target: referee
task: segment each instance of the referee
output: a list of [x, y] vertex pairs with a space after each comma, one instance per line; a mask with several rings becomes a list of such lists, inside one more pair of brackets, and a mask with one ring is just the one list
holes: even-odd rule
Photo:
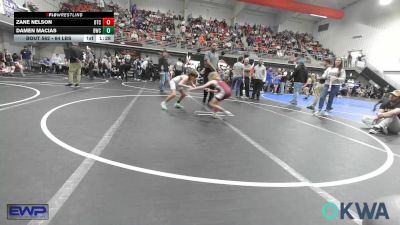
[[66, 56], [68, 56], [70, 64], [69, 65], [69, 70], [68, 74], [69, 74], [68, 84], [65, 85], [68, 86], [72, 86], [75, 82], [75, 87], [80, 87], [81, 74], [81, 70], [82, 66], [81, 63], [83, 59], [83, 53], [81, 49], [79, 47], [77, 42], [73, 42], [71, 46], [67, 49]]
[[[217, 47], [217, 43], [212, 43], [210, 51], [207, 51], [205, 54], [204, 60], [205, 66], [204, 83], [207, 83], [208, 81], [208, 75], [212, 72], [218, 72], [217, 67], [218, 69], [218, 63], [219, 57], [217, 53], [216, 54]], [[206, 103], [207, 98], [208, 94], [210, 94], [208, 99], [208, 103], [214, 96], [214, 94], [212, 92], [208, 93], [207, 91], [204, 91], [203, 96], [203, 103]], [[211, 90], [212, 89], [215, 87], [211, 86]]]

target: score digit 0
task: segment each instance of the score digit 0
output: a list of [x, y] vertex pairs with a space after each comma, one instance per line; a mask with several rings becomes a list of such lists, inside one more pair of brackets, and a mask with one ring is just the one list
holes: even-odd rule
[[114, 18], [103, 18], [103, 26], [114, 26]]
[[114, 34], [114, 27], [113, 26], [107, 27], [103, 26], [102, 29], [103, 27], [102, 32], [102, 34]]

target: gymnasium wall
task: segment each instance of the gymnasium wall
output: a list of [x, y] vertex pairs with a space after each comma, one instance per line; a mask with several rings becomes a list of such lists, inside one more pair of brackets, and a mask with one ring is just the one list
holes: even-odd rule
[[215, 18], [219, 20], [226, 19], [226, 20], [229, 25], [232, 15], [233, 9], [212, 4], [208, 3], [189, 1], [188, 10], [188, 14], [192, 14], [193, 17], [197, 17], [201, 15], [203, 18], [208, 19], [210, 18], [215, 19]]
[[273, 27], [276, 23], [276, 16], [275, 14], [271, 14], [256, 12], [247, 10], [243, 10], [238, 16], [237, 19], [237, 23], [242, 24], [246, 24], [244, 23], [251, 24], [260, 24], [265, 26], [267, 25]]
[[313, 21], [300, 20], [295, 18], [290, 18], [283, 23], [279, 25], [278, 31], [280, 32], [286, 30], [302, 33], [308, 33], [312, 34], [313, 33], [314, 25], [315, 25]]
[[[183, 17], [184, 7], [184, 0], [132, 0], [132, 4], [136, 4], [138, 9], [144, 9], [154, 11], [160, 10], [162, 12], [168, 12], [168, 10], [170, 10], [176, 14], [181, 14]], [[129, 1], [127, 0], [119, 0], [115, 2], [118, 2], [123, 7], [122, 5], [126, 5], [126, 7], [129, 7]]]
[[22, 49], [24, 47], [25, 43], [18, 43], [14, 42], [14, 35], [12, 30], [6, 29], [2, 26], [0, 26], [0, 51], [4, 51], [2, 50], [5, 49], [9, 50], [10, 53], [19, 53]]
[[[233, 5], [230, 7], [223, 6], [218, 4], [202, 2], [203, 1], [189, 1], [188, 8], [188, 14], [192, 14], [193, 17], [197, 17], [201, 15], [204, 19], [209, 19], [210, 17], [214, 19], [216, 18], [220, 20], [225, 18], [228, 24], [231, 22], [233, 11]], [[154, 11], [160, 10], [162, 12], [166, 12], [170, 10], [183, 16], [184, 10], [184, 0], [165, 0], [161, 1], [157, 0], [133, 0], [132, 2], [137, 4], [138, 9], [146, 9]], [[248, 23], [251, 24], [261, 24], [273, 26], [276, 25], [276, 15], [264, 13], [256, 12], [244, 9], [240, 13], [237, 17], [237, 22], [240, 24]], [[118, 0], [121, 1], [125, 0]]]
[[[32, 0], [30, 1], [41, 10], [39, 11], [58, 11], [60, 2], [65, 2], [61, 0], [36, 0], [32, 1]], [[25, 0], [13, 0], [13, 1], [21, 6], [25, 3]]]
[[[382, 71], [389, 70], [395, 70], [400, 71], [400, 44], [398, 44], [398, 39], [400, 35], [400, 1], [393, 1], [391, 5], [384, 7], [380, 7], [377, 0], [363, 0], [345, 9], [345, 17], [342, 21], [324, 20], [318, 23], [314, 28], [313, 36], [325, 46], [333, 50], [337, 55], [341, 56], [348, 55], [348, 51], [355, 50], [362, 50], [370, 64]], [[318, 25], [329, 23], [329, 30], [318, 33]], [[352, 38], [355, 36], [363, 36], [360, 38]]]

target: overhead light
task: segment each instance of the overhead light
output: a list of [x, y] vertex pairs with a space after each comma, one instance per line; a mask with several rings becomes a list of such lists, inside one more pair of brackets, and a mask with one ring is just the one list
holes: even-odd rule
[[311, 16], [323, 18], [327, 18], [328, 17], [314, 14], [310, 14]]
[[391, 0], [380, 0], [379, 3], [381, 3], [379, 4], [383, 6], [388, 5], [393, 1]]

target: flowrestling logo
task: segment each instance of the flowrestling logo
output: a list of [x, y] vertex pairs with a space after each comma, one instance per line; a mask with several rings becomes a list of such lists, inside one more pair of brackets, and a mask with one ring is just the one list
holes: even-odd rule
[[49, 208], [47, 204], [8, 204], [7, 207], [7, 219], [10, 220], [48, 220], [49, 218]]
[[386, 220], [390, 219], [385, 203], [381, 202], [376, 202], [372, 203], [372, 205], [364, 202], [362, 203], [354, 202], [344, 203], [340, 203], [339, 207], [335, 203], [330, 202], [323, 204], [322, 211], [322, 216], [328, 220], [332, 220], [337, 218], [342, 219], [351, 219], [349, 220], [357, 219], [349, 211], [354, 211], [358, 216], [362, 220], [366, 219], [373, 220], [386, 219]]

